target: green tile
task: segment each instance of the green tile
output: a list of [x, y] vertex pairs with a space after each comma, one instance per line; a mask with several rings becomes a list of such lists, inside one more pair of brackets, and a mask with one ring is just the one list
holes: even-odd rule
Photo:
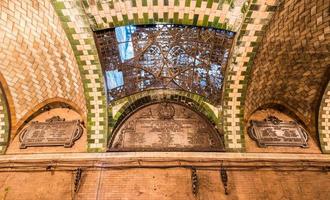
[[185, 7], [190, 7], [191, 0], [185, 0]]
[[133, 17], [135, 23], [133, 24], [138, 24], [139, 20], [138, 18], [138, 14], [136, 13], [135, 13], [134, 12]]
[[[136, 0], [131, 0], [131, 3], [132, 7], [137, 7], [137, 5]], [[110, 0], [110, 2], [111, 2], [111, 1]]]
[[207, 8], [212, 8], [213, 2], [213, 0], [207, 0]]
[[84, 8], [87, 8], [85, 9], [89, 8], [89, 5], [87, 0], [82, 0], [82, 1]]
[[123, 15], [122, 18], [123, 16], [123, 20], [125, 24], [125, 25], [129, 24], [129, 22], [128, 15]]
[[156, 21], [158, 21], [158, 13], [153, 13], [153, 19]]
[[191, 24], [189, 18], [189, 14], [187, 13], [184, 14], [183, 23], [187, 25], [190, 24]]
[[203, 18], [203, 26], [208, 26], [208, 22], [209, 16], [207, 15], [206, 14]]
[[202, 1], [203, 0], [196, 0], [196, 7], [199, 8], [201, 7]]
[[[113, 1], [109, 1], [108, 4], [108, 5], [110, 9], [114, 9], [114, 2]], [[134, 0], [134, 1], [135, 1], [136, 0]]]
[[168, 20], [168, 12], [164, 12], [163, 14], [164, 18], [164, 22], [167, 22]]
[[101, 2], [102, 1], [97, 1], [97, 7], [99, 11], [102, 11], [103, 9]]
[[195, 14], [193, 18], [193, 25], [197, 25], [199, 15], [197, 14]]
[[179, 19], [179, 13], [175, 12], [174, 15], [174, 23], [177, 24], [179, 23], [178, 17]]
[[119, 22], [117, 16], [112, 16], [114, 26], [118, 26], [119, 24]]
[[64, 2], [59, 2], [55, 1], [54, 3], [53, 1], [53, 4], [55, 8], [55, 10], [60, 10], [65, 9], [65, 7]]

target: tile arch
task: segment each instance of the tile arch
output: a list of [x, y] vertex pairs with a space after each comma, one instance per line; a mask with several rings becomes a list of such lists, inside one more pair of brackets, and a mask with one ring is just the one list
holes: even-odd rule
[[318, 115], [318, 129], [319, 137], [321, 148], [323, 153], [330, 153], [330, 81], [329, 81], [323, 95], [320, 105]]
[[1, 72], [0, 73], [0, 86], [2, 89], [2, 95], [6, 98], [7, 106], [9, 111], [10, 121], [11, 126], [12, 126], [17, 123], [16, 122], [15, 107], [12, 95], [11, 94], [9, 86], [8, 86], [6, 81]]
[[7, 87], [3, 81], [1, 73], [0, 74], [0, 154], [2, 154], [5, 152], [8, 145], [10, 135], [11, 127], [10, 111], [9, 108], [7, 98], [5, 91], [6, 87]]
[[27, 112], [23, 117], [23, 118], [18, 121], [13, 129], [13, 133], [10, 138], [10, 141], [13, 141], [14, 139], [18, 134], [22, 128], [36, 116], [51, 109], [56, 108], [69, 108], [75, 111], [84, 119], [84, 124], [86, 121], [85, 112], [75, 103], [69, 100], [62, 98], [57, 97], [55, 98], [51, 98], [44, 101], [38, 104], [32, 109]]
[[250, 76], [251, 68], [261, 40], [264, 35], [265, 31], [273, 17], [274, 12], [276, 11], [281, 1], [279, 0], [254, 0], [249, 2], [245, 9], [245, 14], [243, 18], [244, 19], [240, 27], [235, 41], [234, 41], [231, 58], [230, 57], [225, 77], [224, 85], [223, 106], [224, 128], [228, 145], [229, 145], [228, 150], [234, 152], [245, 152], [244, 137], [244, 125], [245, 101], [247, 90], [247, 86]]
[[[214, 13], [212, 17], [207, 17], [204, 13], [200, 16], [201, 7], [209, 7], [208, 2], [198, 1], [189, 1], [176, 3], [171, 1], [169, 6], [162, 10], [164, 1], [142, 1], [138, 0], [126, 1], [96, 1], [84, 0], [81, 4], [77, 5], [73, 0], [52, 0], [53, 4], [59, 15], [65, 28], [74, 50], [78, 50], [76, 57], [84, 56], [77, 59], [80, 66], [84, 66], [88, 68], [84, 59], [86, 59], [95, 64], [93, 73], [87, 72], [81, 72], [99, 79], [102, 73], [99, 66], [98, 56], [95, 49], [95, 45], [91, 33], [91, 29], [96, 30], [130, 24], [144, 24], [169, 22], [174, 23], [190, 24], [202, 26], [210, 26], [218, 28], [222, 28], [238, 32], [236, 46], [233, 50], [233, 55], [230, 61], [225, 82], [224, 93], [223, 111], [224, 121], [224, 129], [226, 133], [229, 147], [233, 151], [239, 152], [244, 151], [244, 141], [242, 120], [244, 111], [243, 106], [247, 79], [246, 75], [250, 67], [263, 32], [277, 7], [278, 0], [261, 0], [247, 1], [243, 0], [233, 1], [213, 1], [211, 9], [221, 9]], [[97, 131], [97, 134], [90, 133], [90, 145], [91, 151], [97, 151], [105, 148], [99, 143], [104, 143], [105, 138], [104, 131], [107, 123], [104, 119], [106, 110], [105, 99], [99, 96], [92, 101], [105, 102], [98, 105], [98, 109], [102, 108], [102, 113], [98, 113], [96, 119], [102, 119], [101, 125], [97, 122], [97, 128], [101, 127], [102, 131]], [[176, 15], [173, 11], [181, 6], [185, 7], [187, 2], [190, 5], [186, 8], [181, 8], [189, 11], [189, 15], [185, 15], [187, 20]], [[221, 22], [220, 17], [230, 20], [231, 18], [239, 19], [234, 27], [229, 24], [224, 26]], [[152, 14], [153, 10], [158, 11], [163, 11], [168, 20], [163, 21], [165, 17], [161, 17], [158, 21], [156, 15]], [[93, 90], [105, 92], [100, 84], [103, 80], [96, 80], [97, 86]], [[230, 12], [223, 13], [222, 6], [225, 6]], [[77, 39], [79, 34], [83, 36], [82, 40]], [[129, 16], [124, 16], [126, 11], [130, 12]], [[232, 11], [236, 13], [236, 17], [230, 14]], [[210, 19], [214, 19], [219, 18], [216, 23]], [[90, 125], [95, 123], [89, 120]], [[203, 15], [203, 20], [198, 19]], [[80, 23], [75, 23], [78, 18]], [[131, 7], [136, 7], [132, 11]], [[136, 17], [134, 21], [134, 13]], [[196, 20], [195, 15], [198, 15]]]
[[112, 131], [124, 120], [132, 113], [141, 107], [147, 104], [160, 102], [165, 101], [186, 105], [188, 107], [200, 113], [214, 125], [221, 132], [223, 132], [222, 128], [221, 117], [220, 109], [214, 107], [205, 101], [205, 98], [199, 95], [191, 93], [184, 91], [180, 91], [172, 89], [163, 90], [161, 89], [154, 89], [141, 92], [125, 97], [110, 104], [109, 111], [109, 131], [108, 140], [112, 135]]
[[200, 26], [205, 26], [224, 29], [234, 31], [238, 31], [243, 19], [243, 14], [247, 6], [247, 0], [219, 0], [207, 1], [201, 0], [197, 1], [189, 0], [184, 1], [144, 0], [140, 0], [104, 1], [100, 0], [96, 1], [90, 0], [83, 0], [82, 5], [89, 19], [91, 26], [94, 30], [100, 30], [120, 26], [129, 25], [166, 23], [175, 24], [180, 24]]

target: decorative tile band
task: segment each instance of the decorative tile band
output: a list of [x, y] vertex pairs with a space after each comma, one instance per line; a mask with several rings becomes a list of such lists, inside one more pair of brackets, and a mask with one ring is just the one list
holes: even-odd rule
[[8, 109], [5, 95], [2, 89], [1, 84], [0, 86], [0, 154], [3, 154], [5, 151], [8, 144], [10, 130], [9, 115], [9, 111]]
[[321, 147], [323, 153], [330, 153], [330, 82], [328, 82], [328, 84], [323, 96], [320, 106], [319, 110], [318, 125], [319, 136]]
[[187, 0], [183, 1], [175, 0], [83, 0], [83, 6], [92, 26], [94, 30], [97, 30], [131, 24], [153, 24], [162, 23], [179, 24], [203, 26], [207, 26], [216, 28], [220, 28], [233, 31], [237, 31], [242, 22], [243, 13], [245, 10], [247, 5], [244, 0]]
[[242, 25], [237, 37], [228, 66], [225, 78], [226, 78], [224, 89], [223, 113], [224, 121], [225, 140], [227, 145], [226, 148], [232, 151], [244, 151], [244, 130], [243, 126], [244, 100], [247, 87], [247, 82], [249, 77], [249, 73], [252, 66], [254, 57], [256, 53], [258, 45], [259, 45], [265, 29], [273, 14], [276, 9], [277, 0], [253, 0], [251, 4], [249, 5]]
[[73, 0], [52, 0], [53, 5], [57, 13], [61, 20], [64, 29], [70, 42], [76, 58], [79, 68], [84, 87], [84, 91], [87, 105], [87, 121], [88, 143], [88, 152], [99, 152], [104, 151], [106, 143], [107, 127], [107, 120], [106, 97], [105, 93], [103, 75], [93, 37], [93, 34], [86, 16], [79, 1]]

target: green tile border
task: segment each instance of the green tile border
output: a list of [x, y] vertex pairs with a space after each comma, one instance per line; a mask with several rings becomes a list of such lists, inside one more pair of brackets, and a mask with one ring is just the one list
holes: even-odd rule
[[[238, 34], [236, 36], [236, 40], [234, 43], [232, 52], [225, 75], [223, 101], [223, 106], [222, 104], [223, 112], [225, 137], [225, 144], [230, 145], [225, 147], [233, 152], [245, 152], [244, 126], [245, 127], [243, 116], [244, 118], [244, 106], [246, 93], [250, 77], [250, 73], [253, 66], [253, 61], [256, 54], [265, 30], [273, 14], [276, 9], [268, 9], [269, 6], [263, 6], [264, 10], [260, 10], [261, 3], [267, 3], [263, 1], [255, 1], [243, 5], [241, 12], [245, 14], [244, 19]], [[265, 18], [261, 18], [262, 23], [255, 24], [255, 20], [251, 17], [254, 12], [266, 12]], [[252, 35], [248, 29], [249, 25], [261, 25], [261, 31], [257, 31]], [[252, 47], [250, 52], [242, 52], [239, 48], [247, 48], [246, 44], [250, 45], [247, 47]], [[249, 40], [251, 36], [257, 38], [253, 41]], [[276, 1], [274, 5], [271, 6], [276, 8], [277, 3]], [[243, 60], [248, 60], [244, 62]]]
[[[323, 139], [327, 138], [330, 139], [330, 116], [329, 118], [325, 118], [324, 116], [326, 113], [330, 115], [330, 81], [329, 81], [325, 90], [320, 104], [318, 118], [318, 126], [319, 138], [322, 152], [325, 153], [330, 154], [330, 141], [326, 141]], [[328, 127], [325, 127], [325, 126], [321, 124], [326, 122], [329, 124]]]
[[[136, 0], [131, 0], [131, 4], [127, 4], [127, 1], [106, 1], [99, 3], [91, 2], [84, 0], [82, 4], [89, 19], [93, 30], [101, 30], [114, 27], [128, 25], [162, 24], [166, 23], [169, 24], [179, 24], [201, 26], [205, 26], [224, 29], [232, 31], [237, 31], [242, 18], [237, 17], [234, 21], [228, 20], [234, 11], [233, 7], [239, 7], [239, 13], [242, 17], [245, 10], [247, 0], [244, 2], [233, 0], [187, 0], [183, 1], [175, 0], [170, 2], [165, 0], [154, 0], [150, 6], [147, 1], [143, 0], [138, 5]], [[210, 16], [219, 11], [227, 15], [224, 17], [220, 23], [219, 16], [215, 16], [212, 20]], [[189, 19], [189, 13], [192, 12], [197, 14], [194, 14], [192, 19]], [[196, 9], [204, 10], [207, 9], [205, 12], [197, 13]], [[122, 8], [126, 8], [124, 12], [121, 11]], [[102, 11], [108, 9], [107, 13]], [[98, 14], [100, 10], [103, 14]], [[159, 10], [161, 4], [162, 6], [161, 10]], [[132, 19], [128, 17], [132, 15]]]
[[[87, 123], [86, 123], [88, 143], [87, 150], [89, 152], [104, 152], [106, 148], [107, 124], [107, 105], [104, 84], [104, 79], [95, 44], [92, 31], [90, 27], [88, 19], [81, 6], [76, 0], [50, 0], [61, 22], [63, 28], [71, 45], [73, 51], [79, 67], [80, 74], [84, 89], [84, 94], [86, 99], [87, 115]], [[89, 50], [79, 50], [85, 46], [89, 46]], [[87, 0], [82, 1], [83, 5], [89, 5]], [[90, 59], [91, 56], [94, 59]]]
[[1, 149], [0, 150], [0, 154], [4, 154], [6, 150], [9, 143], [10, 129], [10, 118], [8, 104], [6, 99], [5, 94], [3, 90], [1, 84], [0, 86], [0, 106], [2, 106], [2, 108], [0, 111], [0, 115], [3, 115], [3, 117], [0, 117], [0, 131], [2, 131], [5, 133], [1, 134], [0, 135], [0, 139], [4, 141], [0, 141], [0, 145]]

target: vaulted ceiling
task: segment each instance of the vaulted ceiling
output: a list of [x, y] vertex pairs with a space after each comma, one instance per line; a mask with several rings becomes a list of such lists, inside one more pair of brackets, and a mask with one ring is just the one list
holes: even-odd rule
[[[330, 2], [321, 0], [308, 0], [304, 1], [292, 0], [215, 0], [211, 1], [197, 0], [180, 1], [176, 0], [54, 0], [2, 0], [0, 4], [0, 72], [4, 79], [0, 78], [8, 104], [12, 126], [15, 127], [44, 102], [54, 99], [70, 102], [79, 110], [85, 113], [89, 139], [89, 151], [101, 151], [105, 148], [107, 137], [107, 107], [103, 76], [99, 58], [94, 40], [93, 31], [130, 24], [148, 24], [163, 23], [205, 26], [230, 30], [236, 33], [225, 75], [223, 91], [223, 102], [221, 107], [226, 144], [226, 148], [236, 151], [244, 151], [244, 120], [256, 109], [267, 104], [280, 104], [287, 107], [299, 117], [315, 133], [317, 125], [316, 120], [320, 105], [326, 112], [328, 108], [328, 96], [322, 94], [329, 79], [329, 47], [330, 39], [329, 12]], [[325, 125], [319, 125], [320, 129], [325, 130], [329, 125], [325, 121]], [[322, 117], [327, 121], [330, 117], [330, 113], [325, 113]]]

